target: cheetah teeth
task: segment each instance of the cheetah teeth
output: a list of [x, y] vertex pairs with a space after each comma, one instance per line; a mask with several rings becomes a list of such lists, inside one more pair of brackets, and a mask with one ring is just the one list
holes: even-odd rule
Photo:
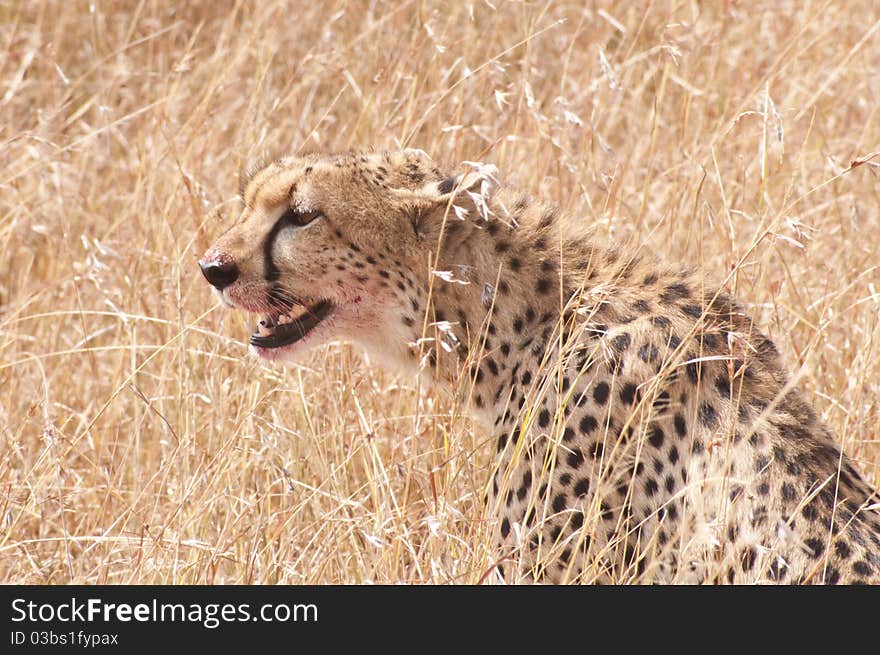
[[274, 315], [268, 315], [258, 322], [257, 330], [260, 336], [271, 336], [279, 326], [288, 324], [293, 322], [298, 319], [286, 313], [282, 314]]

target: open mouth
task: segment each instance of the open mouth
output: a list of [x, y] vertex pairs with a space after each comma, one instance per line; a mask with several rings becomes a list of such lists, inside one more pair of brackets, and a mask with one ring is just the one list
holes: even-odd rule
[[293, 314], [296, 310], [279, 310], [265, 316], [259, 323], [256, 331], [250, 336], [250, 344], [259, 348], [273, 349], [289, 345], [301, 340], [317, 327], [332, 311], [332, 303], [325, 299], [314, 304], [302, 307], [302, 313], [298, 315]]

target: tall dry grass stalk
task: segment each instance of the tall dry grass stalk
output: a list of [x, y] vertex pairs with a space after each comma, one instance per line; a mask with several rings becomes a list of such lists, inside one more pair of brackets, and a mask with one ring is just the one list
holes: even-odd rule
[[383, 374], [343, 344], [322, 350], [298, 367], [264, 366], [246, 352], [247, 319], [220, 310], [197, 270], [196, 257], [236, 216], [237, 171], [258, 156], [309, 149], [418, 146], [445, 163], [469, 159], [495, 162], [510, 182], [553, 200], [620, 241], [637, 240], [667, 259], [700, 267], [729, 286], [773, 337], [819, 410], [870, 479], [880, 479], [880, 157], [880, 9], [874, 0], [803, 2], [420, 2], [6, 1], [0, 4], [0, 527], [0, 581], [23, 583], [253, 583], [478, 582], [493, 563], [481, 502], [490, 461], [485, 436], [443, 398], [417, 393], [414, 380]]

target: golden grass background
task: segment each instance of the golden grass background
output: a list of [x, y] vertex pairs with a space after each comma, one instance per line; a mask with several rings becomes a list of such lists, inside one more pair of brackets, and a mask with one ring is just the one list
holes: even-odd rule
[[260, 155], [319, 149], [421, 147], [440, 161], [482, 160], [497, 163], [509, 182], [554, 200], [619, 240], [636, 239], [672, 262], [685, 262], [728, 284], [772, 336], [820, 411], [871, 481], [880, 480], [880, 157], [880, 8], [874, 0], [715, 2], [419, 2], [3, 1], [0, 9], [0, 583], [472, 583], [481, 581], [493, 558], [480, 501], [489, 465], [484, 436], [445, 399], [417, 393], [413, 381], [381, 372], [344, 344], [318, 351], [299, 367], [266, 366], [247, 354], [248, 319], [219, 310], [195, 263], [210, 241], [235, 219], [238, 170]]

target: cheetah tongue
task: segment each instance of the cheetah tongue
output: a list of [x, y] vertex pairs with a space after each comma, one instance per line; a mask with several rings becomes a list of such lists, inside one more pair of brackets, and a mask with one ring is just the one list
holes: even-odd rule
[[330, 313], [332, 306], [329, 301], [321, 301], [313, 305], [306, 307], [304, 312], [300, 316], [293, 317], [288, 314], [270, 314], [260, 321], [256, 332], [251, 335], [250, 340], [251, 345], [261, 348], [277, 348], [291, 344], [303, 338]]

